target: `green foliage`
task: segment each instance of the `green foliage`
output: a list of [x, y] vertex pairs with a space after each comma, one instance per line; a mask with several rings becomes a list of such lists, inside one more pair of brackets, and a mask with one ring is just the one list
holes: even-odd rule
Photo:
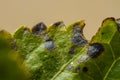
[[[9, 33], [5, 32], [4, 31], [4, 36], [2, 30], [0, 33], [0, 44], [1, 54], [0, 59], [3, 63], [5, 58], [6, 60], [4, 61], [10, 61], [8, 57], [3, 55], [2, 53], [7, 54], [11, 54], [8, 56], [14, 56], [15, 58], [13, 61], [14, 64], [17, 64], [23, 68], [19, 68], [13, 65], [13, 69], [9, 69], [11, 70], [17, 70], [18, 72], [18, 76], [22, 76], [18, 79], [23, 80], [27, 80], [27, 77], [29, 77], [29, 80], [118, 80], [120, 79], [119, 75], [120, 69], [119, 67], [120, 63], [120, 50], [119, 52], [120, 46], [120, 40], [119, 23], [117, 18], [117, 20], [113, 18], [108, 18], [103, 21], [101, 26], [97, 33], [96, 34], [88, 44], [88, 42], [85, 38], [83, 34], [83, 29], [85, 25], [84, 21], [79, 21], [72, 24], [67, 27], [66, 27], [62, 21], [58, 22], [55, 23], [47, 27], [44, 23], [40, 23], [36, 25], [31, 29], [30, 29], [25, 26], [23, 26], [16, 31], [12, 38]], [[5, 79], [7, 80], [16, 80], [11, 78], [11, 79]], [[13, 73], [12, 77], [15, 78], [13, 75], [15, 75]], [[9, 64], [9, 66], [11, 65], [13, 64]], [[7, 71], [10, 72], [12, 71]], [[23, 73], [22, 75], [20, 74]], [[19, 79], [22, 78], [24, 79]]]
[[17, 54], [14, 50], [13, 52], [13, 43], [11, 43], [12, 41], [13, 40], [11, 35], [7, 32], [3, 30], [1, 30], [0, 33], [0, 80], [28, 80], [29, 74], [25, 67], [22, 63], [21, 60], [22, 62], [22, 60], [18, 54], [18, 52]]
[[[35, 31], [38, 32], [36, 34], [32, 32], [33, 30], [34, 28], [34, 32], [36, 26], [32, 29], [32, 31], [28, 30], [28, 28], [24, 27], [21, 28], [17, 30], [14, 36], [15, 39], [18, 46], [18, 51], [23, 58], [25, 59], [24, 62], [32, 75], [31, 79], [42, 80], [50, 80], [50, 78], [52, 78], [54, 74], [58, 72], [61, 67], [71, 59], [72, 59], [72, 57], [79, 53], [83, 46], [78, 46], [73, 44], [71, 40], [71, 38], [74, 32], [73, 28], [72, 30], [74, 24], [70, 25], [69, 29], [70, 28], [72, 28], [68, 31], [69, 30], [65, 29], [65, 25], [63, 25], [63, 22], [60, 22], [60, 24], [56, 26], [55, 24], [52, 25], [48, 27], [44, 34], [37, 31], [39, 31], [39, 30]], [[74, 23], [77, 24], [79, 28], [82, 28], [84, 26], [83, 21], [81, 22]], [[70, 51], [69, 53], [71, 46], [75, 46], [75, 52], [71, 53]], [[27, 35], [26, 33], [25, 35], [27, 29], [28, 32]], [[48, 46], [53, 46], [53, 48], [51, 48]], [[49, 43], [51, 42], [54, 42], [54, 44]], [[41, 24], [38, 26], [37, 24], [37, 27], [41, 26]], [[50, 48], [46, 48], [46, 46], [49, 47]], [[40, 31], [42, 32], [41, 29]], [[36, 28], [38, 29], [40, 28]], [[80, 34], [82, 34], [81, 32]]]

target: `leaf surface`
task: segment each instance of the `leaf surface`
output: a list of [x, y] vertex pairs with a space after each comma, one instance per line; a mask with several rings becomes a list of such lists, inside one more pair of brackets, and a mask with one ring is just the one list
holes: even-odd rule
[[[67, 29], [63, 22], [57, 22], [51, 25], [45, 30], [45, 25], [44, 23], [40, 23], [35, 26], [33, 27], [35, 28], [30, 29], [24, 26], [19, 29], [15, 32], [14, 37], [16, 41], [16, 43], [18, 47], [18, 51], [23, 58], [24, 58], [24, 62], [23, 62], [29, 70], [30, 73], [32, 74], [31, 79], [34, 80], [49, 80], [58, 72], [60, 68], [76, 55], [78, 54], [80, 50], [84, 47], [85, 44], [87, 44], [87, 40], [84, 37], [82, 33], [82, 30], [84, 26], [85, 25], [83, 21], [78, 21], [78, 22], [71, 24]], [[80, 39], [77, 39], [77, 41], [80, 43], [76, 43], [76, 39], [75, 37], [73, 40], [75, 42], [72, 42], [72, 36], [73, 38], [75, 33], [76, 34], [75, 31], [78, 31], [77, 36], [79, 36]], [[74, 28], [75, 26], [75, 30]], [[76, 35], [75, 36], [76, 37]]]
[[[62, 68], [61, 69], [51, 80], [119, 80], [120, 78], [119, 74], [120, 68], [120, 51], [119, 53], [120, 45], [120, 34], [118, 30], [118, 25], [115, 19], [113, 18], [108, 18], [104, 20], [101, 27], [96, 34], [92, 39], [89, 44], [89, 45], [86, 45], [85, 48], [82, 49], [79, 54], [71, 59], [68, 63], [67, 65]], [[89, 48], [90, 44], [95, 44], [93, 43], [98, 43], [102, 45], [104, 49], [104, 50], [99, 56], [95, 57], [91, 57], [88, 54], [88, 46]], [[70, 66], [72, 66], [74, 67], [70, 70], [69, 70], [66, 68]], [[92, 50], [91, 52], [93, 52]], [[88, 55], [89, 57], [87, 57]]]
[[[43, 22], [39, 23], [36, 25], [31, 29], [26, 26], [21, 27], [15, 32], [13, 36], [7, 32], [3, 30], [4, 31], [0, 31], [0, 54], [1, 54], [0, 58], [1, 64], [0, 62], [0, 67], [3, 65], [9, 66], [13, 65], [13, 68], [9, 67], [5, 67], [8, 72], [11, 72], [11, 70], [15, 69], [14, 73], [8, 73], [8, 75], [12, 74], [12, 76], [13, 77], [6, 77], [6, 79], [4, 79], [5, 77], [0, 76], [0, 80], [8, 80], [8, 78], [12, 80], [27, 80], [29, 76], [29, 80], [119, 80], [120, 78], [120, 50], [119, 52], [120, 46], [120, 21], [119, 19], [115, 19], [112, 17], [108, 18], [103, 21], [101, 26], [98, 31], [92, 38], [90, 42], [88, 43], [83, 34], [83, 29], [85, 25], [84, 21], [79, 21], [72, 24], [67, 27], [65, 25], [62, 21], [57, 22], [49, 26], [46, 26]], [[16, 75], [21, 78], [17, 79], [13, 75]], [[11, 62], [8, 64], [3, 64], [3, 62], [7, 62], [5, 63]], [[4, 70], [6, 69], [0, 68], [0, 71]]]

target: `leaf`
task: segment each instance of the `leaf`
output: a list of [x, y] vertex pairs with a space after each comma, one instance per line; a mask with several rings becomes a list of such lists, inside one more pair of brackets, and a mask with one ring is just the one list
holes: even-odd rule
[[4, 30], [1, 30], [0, 33], [0, 80], [28, 80], [29, 74], [25, 68], [25, 67], [23, 64], [22, 66], [21, 59], [18, 54], [14, 51], [13, 50], [13, 46], [12, 39], [13, 41], [11, 34]]
[[[104, 45], [105, 50], [101, 56], [96, 60], [95, 61], [96, 63], [99, 67], [102, 74], [102, 79], [105, 80], [118, 80], [120, 79], [119, 74], [119, 70], [120, 70], [119, 66], [120, 62], [119, 64], [120, 51], [119, 53], [120, 45], [119, 47], [120, 43], [120, 33], [118, 29], [119, 28], [118, 24], [114, 18], [107, 18], [107, 19], [103, 21], [102, 27], [98, 33], [95, 35], [99, 35], [95, 37], [94, 36], [91, 42], [92, 43], [99, 42], [103, 44], [101, 45]], [[101, 65], [103, 64], [104, 66]], [[117, 72], [117, 76], [116, 74]]]
[[[118, 30], [119, 27], [115, 19], [113, 18], [108, 18], [104, 20], [101, 27], [94, 37], [93, 37], [88, 46], [86, 44], [86, 47], [81, 50], [79, 55], [74, 57], [68, 63], [67, 65], [60, 69], [60, 71], [50, 80], [119, 80], [120, 78], [119, 74], [120, 70], [120, 66], [119, 68], [120, 62], [120, 51], [119, 53], [120, 45], [120, 32]], [[90, 46], [92, 44], [101, 44], [103, 46], [104, 50], [103, 52], [98, 54], [97, 54], [93, 52], [99, 52], [96, 50], [96, 46], [95, 48], [91, 47], [90, 49]], [[69, 70], [66, 68], [70, 66], [72, 66], [74, 67], [70, 70]], [[98, 47], [97, 46], [98, 50], [102, 50]], [[94, 55], [99, 55], [95, 57]], [[93, 54], [92, 55], [92, 56], [89, 55]], [[77, 69], [77, 73], [76, 71]], [[87, 57], [88, 56], [90, 57]]]
[[[3, 64], [7, 65], [5, 67], [9, 76], [8, 77], [4, 77], [0, 76], [0, 80], [28, 80], [28, 76], [30, 80], [118, 80], [120, 79], [119, 75], [120, 69], [119, 67], [120, 63], [119, 58], [120, 60], [120, 54], [119, 50], [120, 46], [120, 19], [115, 19], [111, 17], [104, 20], [100, 28], [96, 34], [89, 43], [88, 43], [83, 34], [83, 29], [85, 25], [84, 21], [79, 21], [72, 24], [67, 27], [66, 27], [62, 21], [57, 22], [49, 26], [47, 26], [42, 22], [41, 22], [36, 25], [31, 29], [30, 30], [27, 26], [23, 26], [16, 31], [12, 37], [8, 32], [4, 31], [0, 31], [0, 48], [1, 50], [0, 55], [1, 53], [0, 60], [2, 62], [6, 62]], [[11, 68], [6, 67], [7, 66], [11, 66], [12, 63], [12, 68], [10, 67]], [[15, 76], [17, 73], [18, 75], [17, 79], [16, 78]], [[4, 65], [0, 63], [0, 67]], [[10, 64], [5, 64], [9, 62], [10, 60]], [[17, 64], [13, 66], [13, 63]], [[1, 68], [0, 69], [4, 70], [5, 69]], [[11, 72], [15, 72], [16, 73], [11, 73]], [[9, 58], [8, 56], [9, 53]]]
[[[43, 22], [39, 23], [32, 28], [32, 30], [31, 30], [24, 26], [19, 29], [15, 32], [14, 37], [16, 41], [16, 43], [18, 47], [18, 51], [23, 58], [24, 58], [24, 62], [32, 75], [31, 78], [33, 80], [50, 80], [50, 78], [52, 78], [64, 64], [66, 64], [71, 58], [79, 53], [79, 52], [87, 42], [87, 41], [84, 37], [82, 33], [82, 30], [84, 26], [85, 25], [83, 21], [79, 21], [70, 25], [67, 29], [64, 24], [64, 23], [60, 21], [61, 22], [57, 22], [51, 25], [46, 29], [46, 25]], [[72, 37], [74, 37], [74, 33], [75, 34], [77, 33], [80, 39], [78, 39], [79, 44], [78, 42], [77, 44], [75, 39], [73, 39], [74, 42], [71, 41]], [[27, 34], [26, 32], [27, 30]]]

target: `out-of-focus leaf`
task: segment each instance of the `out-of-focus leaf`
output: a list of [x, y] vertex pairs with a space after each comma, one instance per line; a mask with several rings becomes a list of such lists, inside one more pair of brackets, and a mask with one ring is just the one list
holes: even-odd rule
[[29, 76], [29, 75], [26, 69], [25, 70], [25, 66], [21, 63], [21, 60], [19, 56], [13, 49], [13, 45], [12, 40], [13, 40], [11, 35], [7, 32], [3, 30], [1, 30], [0, 33], [0, 80], [28, 80]]

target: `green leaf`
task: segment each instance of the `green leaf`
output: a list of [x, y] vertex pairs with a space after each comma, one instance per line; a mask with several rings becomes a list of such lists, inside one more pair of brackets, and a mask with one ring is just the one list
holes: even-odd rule
[[[87, 42], [87, 41], [84, 37], [82, 33], [82, 30], [84, 26], [84, 22], [83, 21], [79, 21], [70, 25], [66, 30], [66, 28], [63, 22], [59, 21], [61, 22], [57, 22], [49, 26], [48, 26], [47, 30], [45, 27], [47, 26], [43, 23], [40, 23], [34, 26], [31, 30], [24, 26], [19, 29], [15, 32], [14, 37], [16, 41], [16, 43], [18, 47], [18, 51], [20, 54], [24, 59], [24, 63], [25, 63], [27, 68], [28, 68], [30, 73], [32, 74], [31, 79], [40, 80], [49, 80], [58, 72], [61, 67], [65, 64], [73, 57], [79, 53], [79, 52]], [[80, 37], [81, 40], [77, 40], [79, 41], [79, 43], [75, 43], [71, 40], [73, 35], [75, 34], [75, 30], [79, 31]], [[27, 33], [26, 35], [26, 31], [27, 29]], [[73, 28], [76, 27], [75, 29]]]
[[[104, 45], [105, 50], [99, 58], [95, 60], [96, 64], [98, 65], [102, 75], [102, 79], [105, 80], [118, 80], [120, 79], [119, 75], [120, 67], [119, 69], [120, 62], [119, 64], [120, 54], [119, 50], [120, 48], [120, 41], [119, 43], [120, 39], [120, 32], [118, 30], [119, 27], [115, 19], [113, 18], [108, 18], [104, 20], [102, 26], [102, 27], [98, 33], [97, 33], [95, 38], [94, 36], [91, 42], [92, 43], [98, 42], [102, 44], [103, 45]], [[104, 66], [101, 65], [103, 64]]]
[[88, 43], [83, 34], [83, 29], [85, 25], [84, 21], [79, 21], [72, 24], [67, 27], [66, 27], [62, 21], [57, 22], [49, 26], [46, 26], [43, 22], [39, 23], [36, 25], [31, 29], [30, 29], [26, 26], [21, 27], [15, 32], [13, 36], [7, 32], [5, 31], [0, 31], [0, 74], [0, 80], [27, 80], [29, 76], [29, 80], [119, 80], [120, 78], [119, 76], [120, 72], [120, 50], [119, 52], [120, 46], [120, 23], [119, 19], [115, 19], [111, 17], [104, 20], [100, 28], [96, 34], [91, 40], [89, 43]]
[[[74, 57], [68, 63], [67, 65], [60, 69], [60, 71], [50, 80], [119, 80], [120, 78], [119, 74], [120, 70], [120, 66], [119, 68], [120, 62], [120, 51], [119, 53], [120, 45], [120, 32], [118, 30], [118, 25], [115, 19], [113, 18], [108, 18], [104, 20], [101, 27], [94, 37], [92, 39], [89, 44], [90, 45], [86, 45], [86, 47], [81, 50], [79, 55]], [[97, 54], [93, 54], [99, 56], [94, 57], [88, 56], [94, 52], [92, 48], [91, 47], [92, 52], [91, 50], [92, 53], [89, 52], [88, 49], [91, 44], [97, 44], [95, 43], [99, 44], [98, 43], [102, 45], [104, 49], [105, 50], [101, 53], [99, 55]], [[70, 70], [69, 70], [66, 68], [70, 66], [72, 66], [74, 67]], [[80, 71], [78, 71], [76, 73], [76, 69]]]

